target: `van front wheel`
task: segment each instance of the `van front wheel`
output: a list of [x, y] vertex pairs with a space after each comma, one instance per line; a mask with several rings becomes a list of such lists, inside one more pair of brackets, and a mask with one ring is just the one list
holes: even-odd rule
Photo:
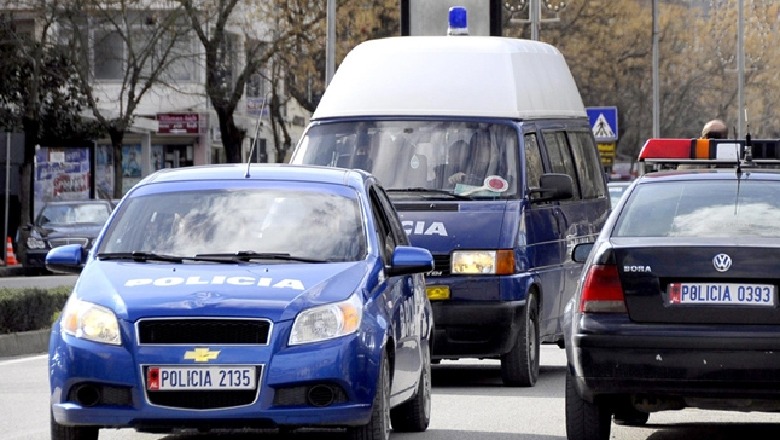
[[539, 372], [540, 339], [539, 334], [539, 313], [535, 295], [529, 294], [523, 314], [523, 320], [520, 324], [516, 340], [509, 352], [501, 355], [501, 370], [503, 383], [507, 386], [526, 387], [531, 387], [535, 385]]

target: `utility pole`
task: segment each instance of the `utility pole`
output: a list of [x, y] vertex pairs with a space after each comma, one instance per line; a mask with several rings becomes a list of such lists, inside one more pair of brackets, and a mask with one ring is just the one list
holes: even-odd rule
[[327, 0], [326, 11], [327, 30], [326, 49], [326, 86], [330, 83], [335, 71], [335, 54], [336, 28], [335, 24], [336, 20], [336, 0]]
[[737, 130], [738, 128], [737, 138], [740, 139], [744, 137], [747, 114], [747, 109], [745, 108], [744, 87], [745, 62], [744, 43], [744, 0], [738, 0], [738, 27], [737, 36], [738, 72], [738, 110], [737, 114], [738, 118]]
[[658, 4], [658, 0], [653, 0], [652, 11], [652, 99], [652, 138], [660, 138], [660, 133], [659, 88], [659, 36], [658, 23], [659, 17]]

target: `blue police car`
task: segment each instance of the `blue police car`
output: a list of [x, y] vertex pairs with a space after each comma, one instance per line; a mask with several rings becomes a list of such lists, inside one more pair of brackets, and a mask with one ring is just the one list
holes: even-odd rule
[[780, 412], [780, 320], [778, 290], [780, 267], [780, 173], [779, 166], [780, 141], [689, 139], [654, 139], [645, 144], [639, 160], [658, 171], [641, 175], [620, 199], [595, 243], [575, 246], [572, 259], [585, 262], [578, 289], [565, 311], [567, 366], [565, 401], [567, 440], [608, 440], [612, 423], [631, 426], [646, 424], [652, 412], [686, 409]]
[[49, 270], [81, 273], [72, 295], [52, 330], [49, 357], [51, 400], [51, 439], [97, 439], [100, 428], [132, 428], [140, 432], [206, 431], [216, 429], [295, 429], [301, 427], [345, 428], [351, 438], [387, 440], [390, 430], [419, 433], [428, 427], [431, 412], [430, 339], [433, 327], [431, 307], [425, 292], [423, 273], [433, 268], [430, 251], [411, 246], [384, 190], [370, 174], [352, 170], [284, 165], [240, 165], [205, 166], [161, 171], [144, 179], [123, 198], [89, 252], [77, 244], [52, 249], [45, 259]]

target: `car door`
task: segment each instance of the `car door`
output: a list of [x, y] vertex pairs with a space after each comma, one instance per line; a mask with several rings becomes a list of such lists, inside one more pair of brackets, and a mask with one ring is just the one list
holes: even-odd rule
[[[390, 320], [391, 331], [395, 344], [395, 367], [391, 392], [393, 396], [400, 394], [416, 386], [416, 382], [419, 375], [420, 364], [419, 333], [415, 328], [415, 320], [418, 313], [415, 306], [414, 275], [404, 275], [385, 278], [385, 292]], [[378, 185], [373, 185], [369, 190], [371, 206], [374, 216], [381, 247], [380, 251], [386, 267], [391, 263], [394, 250], [399, 245], [407, 245], [408, 241], [390, 201], [383, 189]]]

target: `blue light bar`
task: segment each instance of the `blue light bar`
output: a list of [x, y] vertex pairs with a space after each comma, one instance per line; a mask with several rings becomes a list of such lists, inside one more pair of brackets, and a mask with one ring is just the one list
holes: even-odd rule
[[461, 6], [454, 6], [449, 8], [448, 27], [447, 35], [468, 35], [467, 18], [467, 11], [465, 7]]

